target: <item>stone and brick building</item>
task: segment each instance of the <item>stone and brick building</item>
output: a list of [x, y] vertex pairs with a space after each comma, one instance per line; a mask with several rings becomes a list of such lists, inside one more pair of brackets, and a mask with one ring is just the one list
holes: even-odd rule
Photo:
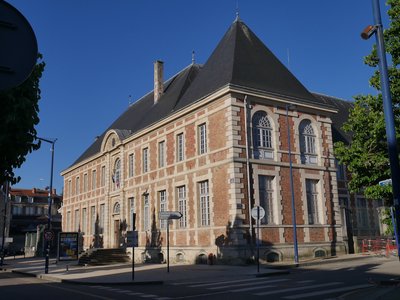
[[[133, 230], [133, 213], [136, 213], [136, 229], [139, 233], [139, 247], [135, 250], [136, 260], [164, 258], [166, 254], [166, 222], [158, 219], [159, 211], [180, 211], [183, 217], [170, 223], [170, 251], [172, 260], [193, 262], [206, 257], [211, 253], [220, 259], [246, 259], [253, 256], [256, 237], [255, 223], [251, 216], [251, 209], [259, 204], [266, 212], [260, 223], [261, 257], [269, 261], [293, 258], [292, 194], [295, 201], [297, 233], [300, 257], [330, 255], [346, 250], [339, 203], [337, 171], [333, 154], [333, 139], [341, 134], [340, 127], [333, 122], [336, 115], [347, 114], [349, 105], [343, 100], [309, 92], [241, 20], [236, 18], [204, 66], [193, 63], [168, 80], [163, 80], [163, 62], [155, 62], [154, 90], [134, 103], [69, 167], [62, 172], [64, 179], [63, 231], [81, 231], [85, 248], [96, 247], [112, 248], [125, 246], [126, 231]], [[290, 158], [292, 162], [293, 194], [290, 187]]]

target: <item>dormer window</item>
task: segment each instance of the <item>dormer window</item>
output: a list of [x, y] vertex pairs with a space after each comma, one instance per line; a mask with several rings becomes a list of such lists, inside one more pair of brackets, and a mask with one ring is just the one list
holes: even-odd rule
[[266, 113], [262, 111], [259, 111], [254, 114], [252, 122], [253, 126], [253, 140], [254, 154], [254, 158], [261, 159], [269, 159], [273, 158], [273, 152], [272, 131], [272, 127], [269, 119]]

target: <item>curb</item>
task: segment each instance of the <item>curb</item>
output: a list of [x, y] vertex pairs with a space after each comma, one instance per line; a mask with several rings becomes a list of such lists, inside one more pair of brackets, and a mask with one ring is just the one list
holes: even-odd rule
[[105, 285], [109, 286], [128, 285], [160, 285], [164, 284], [164, 281], [137, 281], [117, 282], [92, 282], [86, 281], [88, 282], [72, 280], [63, 279], [59, 281], [62, 283], [65, 283], [79, 285]]

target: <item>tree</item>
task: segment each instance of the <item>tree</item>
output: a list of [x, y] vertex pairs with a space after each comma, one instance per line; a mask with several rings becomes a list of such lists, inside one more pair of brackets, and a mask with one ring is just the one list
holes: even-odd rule
[[39, 122], [39, 108], [38, 103], [40, 99], [40, 93], [39, 82], [45, 67], [45, 63], [42, 59], [42, 55], [39, 54], [37, 63], [28, 79], [20, 85], [9, 90], [0, 92], [0, 182], [4, 182], [7, 180], [13, 184], [18, 182], [20, 178], [15, 176], [13, 169], [21, 166], [25, 160], [25, 156], [29, 153], [40, 148], [40, 143], [35, 143], [37, 133], [35, 127]]
[[[351, 174], [349, 183], [349, 187], [352, 192], [356, 192], [363, 191], [366, 197], [372, 199], [386, 199], [390, 204], [392, 201], [392, 191], [390, 186], [380, 187], [378, 182], [390, 178], [390, 171], [386, 135], [386, 131], [383, 107], [383, 102], [381, 94], [377, 95], [359, 95], [355, 97], [354, 107], [350, 112], [348, 121], [343, 126], [344, 130], [352, 134], [352, 140], [351, 144], [347, 145], [342, 142], [335, 143], [335, 154], [341, 164], [346, 165]], [[386, 50], [391, 55], [391, 64], [388, 68], [395, 121], [397, 144], [399, 144], [400, 138], [400, 72], [399, 68], [400, 60], [400, 0], [388, 0], [390, 24], [389, 28], [385, 30], [384, 35]], [[365, 57], [364, 63], [376, 69], [379, 63], [376, 47], [374, 44], [371, 54]], [[380, 92], [380, 83], [379, 70], [376, 70], [370, 80], [370, 85]]]

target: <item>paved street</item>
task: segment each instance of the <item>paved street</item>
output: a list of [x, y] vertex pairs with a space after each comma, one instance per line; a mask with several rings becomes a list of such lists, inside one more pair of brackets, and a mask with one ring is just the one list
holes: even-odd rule
[[[291, 268], [283, 272], [271, 269], [267, 269], [263, 265], [258, 275], [255, 266], [236, 267], [219, 265], [213, 266], [173, 266], [169, 274], [165, 273], [165, 268], [149, 268], [145, 266], [138, 268], [137, 277], [147, 280], [134, 282], [127, 280], [130, 274], [119, 273], [117, 278], [114, 273], [124, 269], [120, 266], [85, 269], [76, 267], [71, 273], [61, 272], [61, 266], [52, 267], [53, 275], [45, 278], [54, 282], [7, 271], [0, 272], [0, 290], [5, 299], [18, 299], [24, 297], [31, 299], [96, 299], [152, 299], [156, 300], [177, 299], [317, 299], [384, 299], [391, 300], [400, 298], [400, 287], [391, 285], [387, 286], [394, 279], [400, 278], [400, 262], [395, 258], [388, 258], [372, 256], [353, 260], [332, 260], [328, 263], [318, 263], [304, 264], [297, 268]], [[30, 261], [21, 261], [18, 265], [24, 265], [32, 276], [34, 268], [29, 269]], [[91, 278], [91, 282], [85, 282], [83, 275], [89, 276], [93, 273], [98, 274]], [[63, 276], [69, 276], [70, 283], [61, 282]], [[71, 277], [80, 275], [79, 280], [71, 281]], [[100, 272], [104, 276], [97, 276]]]

